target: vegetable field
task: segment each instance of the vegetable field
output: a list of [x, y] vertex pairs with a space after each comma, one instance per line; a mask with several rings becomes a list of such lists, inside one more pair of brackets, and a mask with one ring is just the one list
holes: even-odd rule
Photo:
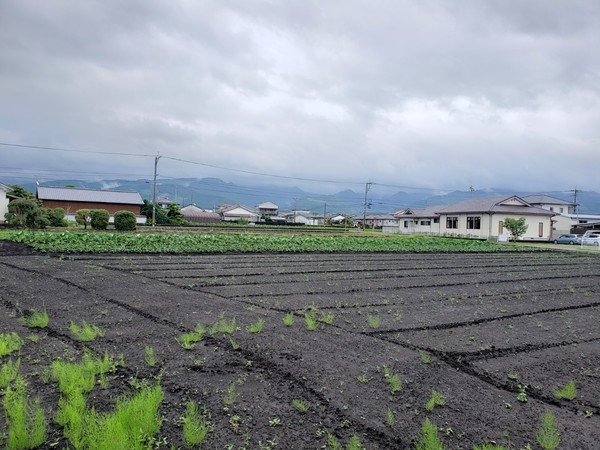
[[491, 442], [508, 449], [542, 448], [597, 449], [600, 436], [600, 262], [596, 255], [564, 252], [460, 252], [392, 253], [388, 251], [353, 253], [332, 248], [324, 253], [282, 253], [142, 254], [132, 250], [128, 254], [36, 253], [0, 240], [0, 397], [5, 413], [0, 414], [0, 446], [27, 448], [22, 442], [45, 448], [145, 448], [310, 449], [325, 448], [406, 449], [438, 443], [445, 449], [473, 449]]

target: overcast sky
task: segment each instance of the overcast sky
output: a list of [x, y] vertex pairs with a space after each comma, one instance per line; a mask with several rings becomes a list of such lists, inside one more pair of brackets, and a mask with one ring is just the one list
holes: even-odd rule
[[261, 182], [287, 182], [312, 191], [351, 188], [366, 182], [444, 190], [501, 187], [540, 192], [578, 188], [600, 191], [600, 2], [596, 0], [460, 0], [367, 1], [353, 0], [212, 1], [148, 0], [4, 0], [0, 2], [0, 143], [79, 150], [67, 152], [0, 145], [0, 181], [10, 174], [32, 178], [82, 178], [152, 177], [153, 157], [112, 155], [87, 152], [114, 152], [141, 155], [164, 155], [159, 164], [160, 177], [218, 177], [228, 181], [247, 180], [247, 171], [296, 178], [357, 183], [333, 184], [256, 176]]

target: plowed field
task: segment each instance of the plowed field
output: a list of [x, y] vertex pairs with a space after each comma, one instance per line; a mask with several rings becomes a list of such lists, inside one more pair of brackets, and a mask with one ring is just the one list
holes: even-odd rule
[[[25, 376], [31, 394], [38, 396], [49, 420], [48, 448], [68, 446], [61, 427], [53, 421], [59, 396], [56, 384], [41, 376], [57, 357], [78, 359], [86, 346], [99, 354], [122, 355], [125, 364], [109, 375], [109, 387], [96, 386], [87, 401], [99, 411], [111, 411], [117, 397], [134, 392], [143, 381], [154, 385], [158, 377], [165, 396], [159, 412], [165, 418], [154, 444], [162, 448], [184, 447], [181, 421], [187, 400], [196, 400], [214, 426], [204, 442], [204, 448], [263, 448], [306, 449], [327, 448], [328, 432], [344, 446], [355, 434], [366, 449], [411, 449], [426, 418], [438, 427], [440, 437], [447, 449], [471, 449], [474, 445], [492, 441], [510, 448], [539, 447], [535, 437], [543, 411], [550, 410], [558, 421], [562, 449], [598, 449], [600, 443], [600, 260], [597, 256], [557, 252], [478, 254], [274, 254], [178, 255], [73, 255], [62, 257], [27, 252], [15, 244], [2, 243], [0, 250], [0, 333], [17, 332], [23, 339], [20, 373]], [[221, 318], [237, 321], [235, 333], [208, 335], [192, 349], [186, 350], [175, 339], [200, 323], [208, 327]], [[85, 321], [101, 327], [106, 335], [84, 345], [69, 332], [69, 323]], [[46, 309], [51, 320], [47, 328], [37, 330], [25, 328], [18, 318], [31, 309]], [[574, 400], [557, 399], [554, 391], [574, 380], [578, 393]], [[401, 389], [394, 393], [384, 374], [384, 366], [401, 380]], [[426, 410], [433, 389], [443, 395], [446, 404]], [[154, 348], [159, 362], [152, 368], [144, 361], [146, 345]], [[310, 407], [304, 414], [291, 405], [294, 399], [302, 399]], [[265, 323], [261, 332], [251, 334], [247, 328], [262, 319]], [[317, 319], [317, 330], [307, 330], [306, 313]], [[0, 440], [8, 434], [5, 417], [0, 414]], [[233, 384], [237, 396], [227, 405], [224, 398]], [[292, 312], [294, 323], [287, 327], [282, 319]], [[517, 398], [524, 390], [526, 402]]]

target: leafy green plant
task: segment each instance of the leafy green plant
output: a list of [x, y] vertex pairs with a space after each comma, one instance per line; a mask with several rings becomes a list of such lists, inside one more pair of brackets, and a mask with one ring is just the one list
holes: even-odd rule
[[342, 450], [342, 447], [339, 441], [336, 436], [329, 432], [327, 432], [327, 448], [330, 450]]
[[552, 450], [559, 446], [560, 440], [560, 434], [556, 420], [551, 411], [546, 410], [542, 418], [536, 434], [536, 439], [539, 445], [545, 450]]
[[393, 412], [388, 406], [386, 416], [386, 421], [387, 425], [392, 429], [395, 423], [395, 417]]
[[96, 325], [90, 324], [89, 325], [84, 319], [82, 323], [83, 324], [79, 325], [73, 322], [70, 322], [69, 328], [72, 333], [81, 341], [86, 342], [90, 342], [99, 337], [104, 336], [104, 331]]
[[212, 431], [212, 425], [204, 415], [199, 412], [197, 403], [191, 400], [186, 403], [186, 415], [182, 418], [183, 426], [183, 431], [185, 444], [189, 447], [197, 446], [203, 442], [210, 431]]
[[428, 364], [431, 362], [431, 358], [429, 354], [424, 351], [420, 350], [419, 351], [419, 355], [421, 360], [424, 364]]
[[195, 344], [203, 339], [206, 333], [206, 330], [204, 326], [199, 323], [195, 328], [195, 329], [189, 332], [185, 333], [177, 338], [176, 340], [184, 349], [189, 350], [195, 347]]
[[228, 321], [224, 317], [220, 317], [209, 329], [209, 334], [212, 336], [216, 334], [233, 334], [236, 330], [237, 326], [235, 317]]
[[234, 404], [236, 400], [237, 396], [236, 388], [235, 383], [231, 383], [228, 388], [226, 395], [225, 395], [223, 400], [224, 400], [225, 405], [230, 406]]
[[384, 376], [386, 380], [390, 386], [392, 393], [400, 392], [403, 388], [403, 384], [398, 374], [396, 373], [392, 373], [388, 366], [384, 365], [383, 368], [384, 372]]
[[333, 313], [321, 312], [321, 314], [319, 320], [320, 321], [326, 324], [331, 325], [333, 324], [334, 320], [334, 315]]
[[13, 383], [6, 388], [3, 403], [7, 421], [8, 429], [8, 436], [7, 449], [31, 449], [39, 446], [45, 442], [46, 438], [46, 420], [43, 409], [41, 408], [39, 400], [30, 401], [26, 392], [26, 385], [24, 379], [18, 376]]
[[151, 346], [145, 346], [144, 353], [145, 351], [145, 361], [148, 366], [153, 367], [157, 364], [157, 359], [154, 350]]
[[293, 399], [292, 401], [292, 405], [296, 410], [302, 414], [308, 412], [310, 406], [309, 406], [308, 402], [305, 401], [301, 399]]
[[428, 418], [426, 418], [422, 426], [419, 437], [415, 443], [415, 450], [443, 450], [443, 446], [441, 441], [438, 435], [438, 430], [436, 426], [430, 422]]
[[350, 439], [347, 444], [346, 446], [346, 450], [364, 450], [364, 448], [361, 443], [359, 438], [355, 433]]
[[94, 409], [87, 411], [84, 423], [84, 438], [85, 448], [103, 450], [118, 448], [139, 449], [147, 448], [146, 442], [151, 441], [162, 425], [162, 419], [158, 413], [158, 409], [163, 399], [163, 393], [159, 384], [155, 386], [144, 388], [131, 397], [124, 397], [117, 400], [114, 412], [102, 414], [95, 413]]
[[527, 385], [520, 385], [519, 383], [518, 387], [519, 393], [517, 396], [517, 400], [524, 403], [528, 401], [527, 392], [526, 394]]
[[435, 390], [432, 390], [432, 394], [430, 399], [427, 403], [425, 407], [427, 411], [431, 411], [433, 410], [435, 406], [442, 406], [446, 404], [446, 400], [445, 397]]
[[577, 391], [575, 383], [572, 379], [565, 386], [558, 388], [555, 392], [555, 397], [568, 400], [574, 400], [577, 395]]
[[306, 328], [309, 331], [314, 331], [317, 327], [317, 320], [315, 316], [307, 312], [304, 316]]
[[11, 358], [5, 363], [4, 363], [0, 369], [0, 389], [6, 388], [9, 384], [11, 382], [17, 378], [18, 372], [20, 364], [20, 359], [19, 357], [15, 363]]
[[250, 325], [246, 328], [249, 333], [259, 333], [262, 331], [264, 323], [264, 321], [263, 319], [259, 319], [256, 323]]
[[374, 329], [378, 329], [380, 325], [380, 319], [378, 316], [372, 315], [368, 315], [367, 317], [367, 321], [370, 327]]
[[8, 355], [20, 349], [24, 342], [16, 332], [6, 333], [7, 334], [1, 333], [0, 336], [0, 357]]
[[284, 325], [288, 327], [292, 326], [294, 322], [294, 315], [291, 311], [284, 316], [283, 321]]
[[32, 310], [30, 313], [23, 316], [19, 319], [26, 327], [31, 328], [46, 328], [49, 322], [49, 317], [46, 310], [38, 311], [40, 310]]
[[472, 450], [507, 450], [504, 446], [496, 444], [485, 443], [483, 444], [474, 446]]
[[230, 335], [229, 340], [233, 350], [239, 350], [240, 348], [240, 346]]

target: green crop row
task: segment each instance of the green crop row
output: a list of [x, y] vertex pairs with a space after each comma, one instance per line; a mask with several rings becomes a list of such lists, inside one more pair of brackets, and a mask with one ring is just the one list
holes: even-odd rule
[[212, 234], [208, 235], [190, 234], [129, 234], [97, 232], [93, 233], [77, 232], [44, 232], [22, 231], [7, 234], [7, 238], [14, 242], [23, 243], [39, 251], [67, 253], [72, 252], [103, 253], [212, 253], [235, 252], [485, 252], [514, 251], [518, 248], [511, 245], [501, 245], [487, 241], [440, 237], [414, 236], [379, 236], [375, 237], [355, 236], [294, 236], [239, 234]]

